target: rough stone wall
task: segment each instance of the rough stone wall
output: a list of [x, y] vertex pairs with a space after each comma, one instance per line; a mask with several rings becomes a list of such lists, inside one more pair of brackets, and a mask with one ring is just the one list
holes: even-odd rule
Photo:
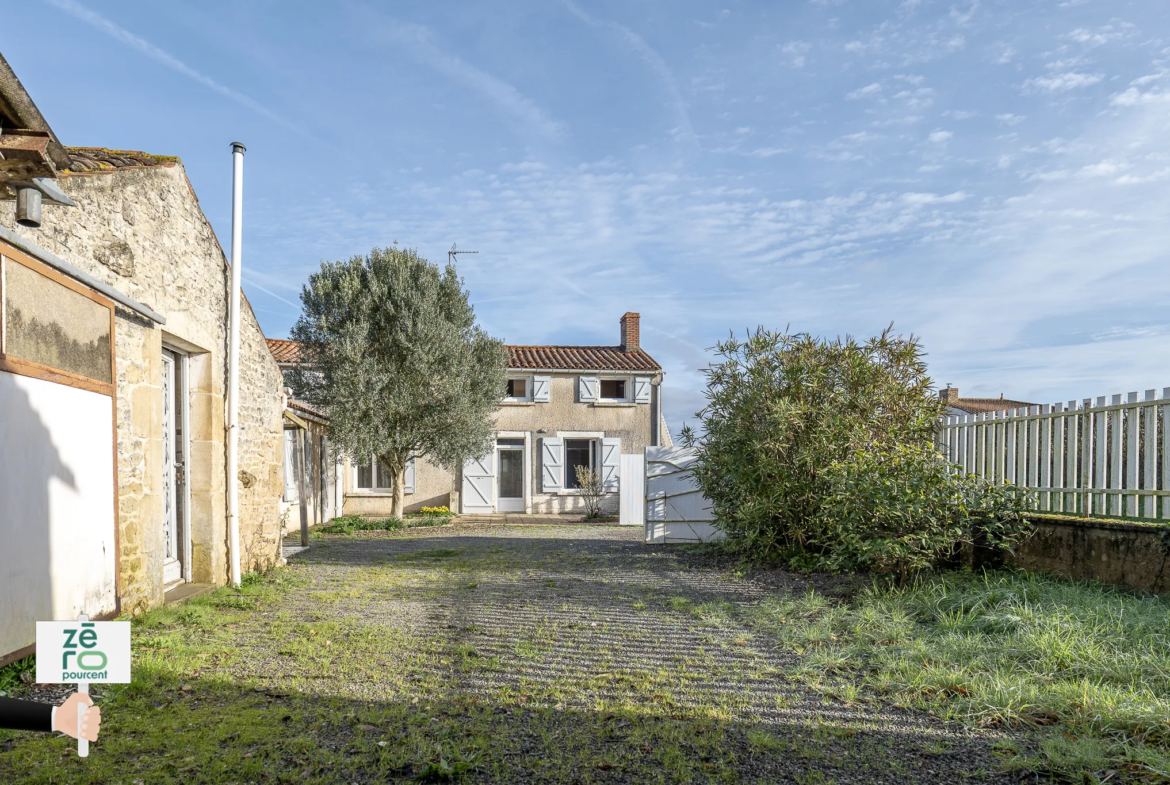
[[282, 526], [280, 515], [280, 500], [283, 494], [283, 377], [267, 346], [265, 338], [249, 306], [246, 312], [247, 318], [241, 320], [240, 378], [239, 497], [241, 568], [244, 572], [267, 569], [280, 559]]
[[1049, 518], [1037, 521], [1034, 534], [1018, 547], [1011, 561], [1017, 566], [1035, 572], [1050, 572], [1063, 577], [1080, 580], [1094, 580], [1148, 592], [1170, 592], [1170, 561], [1159, 547], [1160, 526], [1088, 520], [1059, 521]]
[[[58, 182], [78, 207], [45, 206], [42, 227], [33, 229], [15, 225], [12, 209], [0, 209], [0, 224], [167, 317], [162, 328], [118, 308], [116, 322], [120, 560], [120, 587], [124, 610], [136, 611], [162, 603], [163, 550], [161, 353], [164, 342], [190, 354], [190, 519], [195, 582], [224, 583], [228, 576], [225, 477], [226, 320], [229, 268], [214, 234], [200, 208], [181, 165], [66, 175]], [[262, 567], [278, 559], [279, 505], [281, 478], [281, 377], [253, 314], [246, 308], [241, 324], [241, 470], [252, 478], [250, 487], [241, 487], [241, 550], [245, 569]]]

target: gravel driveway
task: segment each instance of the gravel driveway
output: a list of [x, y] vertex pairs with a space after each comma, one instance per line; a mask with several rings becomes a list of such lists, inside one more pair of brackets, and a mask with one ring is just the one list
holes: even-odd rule
[[732, 781], [817, 783], [1018, 782], [999, 771], [993, 746], [1000, 736], [945, 724], [922, 714], [881, 705], [845, 702], [808, 691], [785, 677], [800, 659], [717, 611], [722, 607], [755, 603], [768, 592], [808, 590], [802, 578], [783, 573], [751, 578], [698, 564], [677, 548], [642, 544], [639, 530], [582, 525], [545, 527], [492, 526], [436, 529], [385, 536], [321, 538], [290, 562], [308, 581], [288, 595], [282, 609], [296, 620], [337, 625], [333, 646], [353, 646], [355, 635], [395, 640], [379, 665], [341, 683], [281, 658], [282, 639], [257, 635], [251, 645], [268, 653], [239, 675], [362, 700], [404, 701], [423, 710], [452, 705], [487, 709], [466, 720], [467, 781], [560, 782]]
[[[801, 656], [745, 625], [755, 603], [781, 592], [806, 593], [809, 580], [784, 572], [736, 574], [678, 546], [647, 546], [637, 530], [585, 525], [463, 525], [435, 529], [319, 536], [282, 571], [141, 617], [134, 626], [135, 683], [124, 689], [93, 689], [103, 708], [103, 736], [83, 761], [65, 741], [44, 734], [0, 732], [0, 782], [180, 785], [425, 782], [504, 783], [797, 783], [801, 784], [1018, 782], [1002, 768], [1009, 740], [1003, 733], [952, 726], [920, 713], [868, 702], [846, 682], [823, 695], [797, 680]], [[56, 690], [31, 687], [32, 697], [60, 700]]]

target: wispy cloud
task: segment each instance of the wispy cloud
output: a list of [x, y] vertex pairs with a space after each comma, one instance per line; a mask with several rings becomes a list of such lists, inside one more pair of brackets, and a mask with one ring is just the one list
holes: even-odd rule
[[564, 126], [551, 117], [532, 100], [524, 95], [513, 85], [471, 64], [441, 47], [428, 27], [412, 23], [402, 23], [377, 15], [370, 10], [359, 15], [374, 25], [369, 34], [379, 38], [387, 38], [406, 47], [412, 56], [423, 64], [474, 91], [506, 113], [516, 118], [527, 128], [546, 138], [555, 139], [564, 136]]
[[1104, 77], [1099, 74], [1092, 74], [1076, 72], [1067, 72], [1045, 77], [1036, 77], [1028, 80], [1024, 83], [1026, 88], [1032, 88], [1050, 92], [1064, 92], [1092, 86], [1102, 81]]
[[565, 7], [575, 16], [590, 26], [607, 28], [640, 57], [661, 79], [670, 95], [678, 126], [676, 136], [690, 142], [697, 142], [697, 136], [693, 128], [685, 102], [674, 75], [659, 52], [649, 45], [644, 38], [629, 28], [613, 21], [596, 19], [570, 0], [562, 0]]
[[183, 62], [146, 40], [134, 34], [94, 11], [85, 7], [73, 0], [45, 0], [51, 5], [86, 23], [146, 56], [235, 102], [283, 126], [302, 134], [308, 134], [303, 127], [285, 118], [251, 98], [220, 83]]

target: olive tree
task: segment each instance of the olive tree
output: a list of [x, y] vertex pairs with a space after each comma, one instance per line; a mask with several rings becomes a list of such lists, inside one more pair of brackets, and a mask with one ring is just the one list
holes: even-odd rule
[[302, 347], [302, 366], [289, 376], [296, 395], [328, 412], [332, 440], [340, 452], [359, 462], [377, 459], [388, 470], [393, 482], [392, 515], [402, 515], [405, 469], [411, 457], [427, 460], [455, 472], [467, 458], [484, 454], [491, 448], [492, 418], [505, 388], [507, 355], [502, 343], [478, 327], [468, 295], [453, 265], [441, 270], [412, 250], [391, 246], [343, 261], [325, 262], [302, 289], [302, 313], [290, 334]]

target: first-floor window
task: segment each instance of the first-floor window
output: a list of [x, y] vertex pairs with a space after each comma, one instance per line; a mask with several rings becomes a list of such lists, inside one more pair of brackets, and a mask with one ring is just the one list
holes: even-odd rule
[[514, 400], [523, 400], [527, 399], [528, 395], [527, 379], [508, 379], [506, 389], [506, 398]]
[[564, 443], [565, 449], [565, 487], [569, 489], [579, 489], [581, 486], [577, 476], [577, 467], [584, 467], [590, 471], [597, 470], [597, 439], [566, 439]]
[[368, 461], [357, 465], [357, 490], [372, 491], [389, 491], [392, 487], [392, 479], [389, 471], [377, 458], [373, 458]]
[[604, 400], [621, 400], [623, 401], [627, 399], [627, 381], [624, 379], [602, 379], [600, 382], [600, 397]]

